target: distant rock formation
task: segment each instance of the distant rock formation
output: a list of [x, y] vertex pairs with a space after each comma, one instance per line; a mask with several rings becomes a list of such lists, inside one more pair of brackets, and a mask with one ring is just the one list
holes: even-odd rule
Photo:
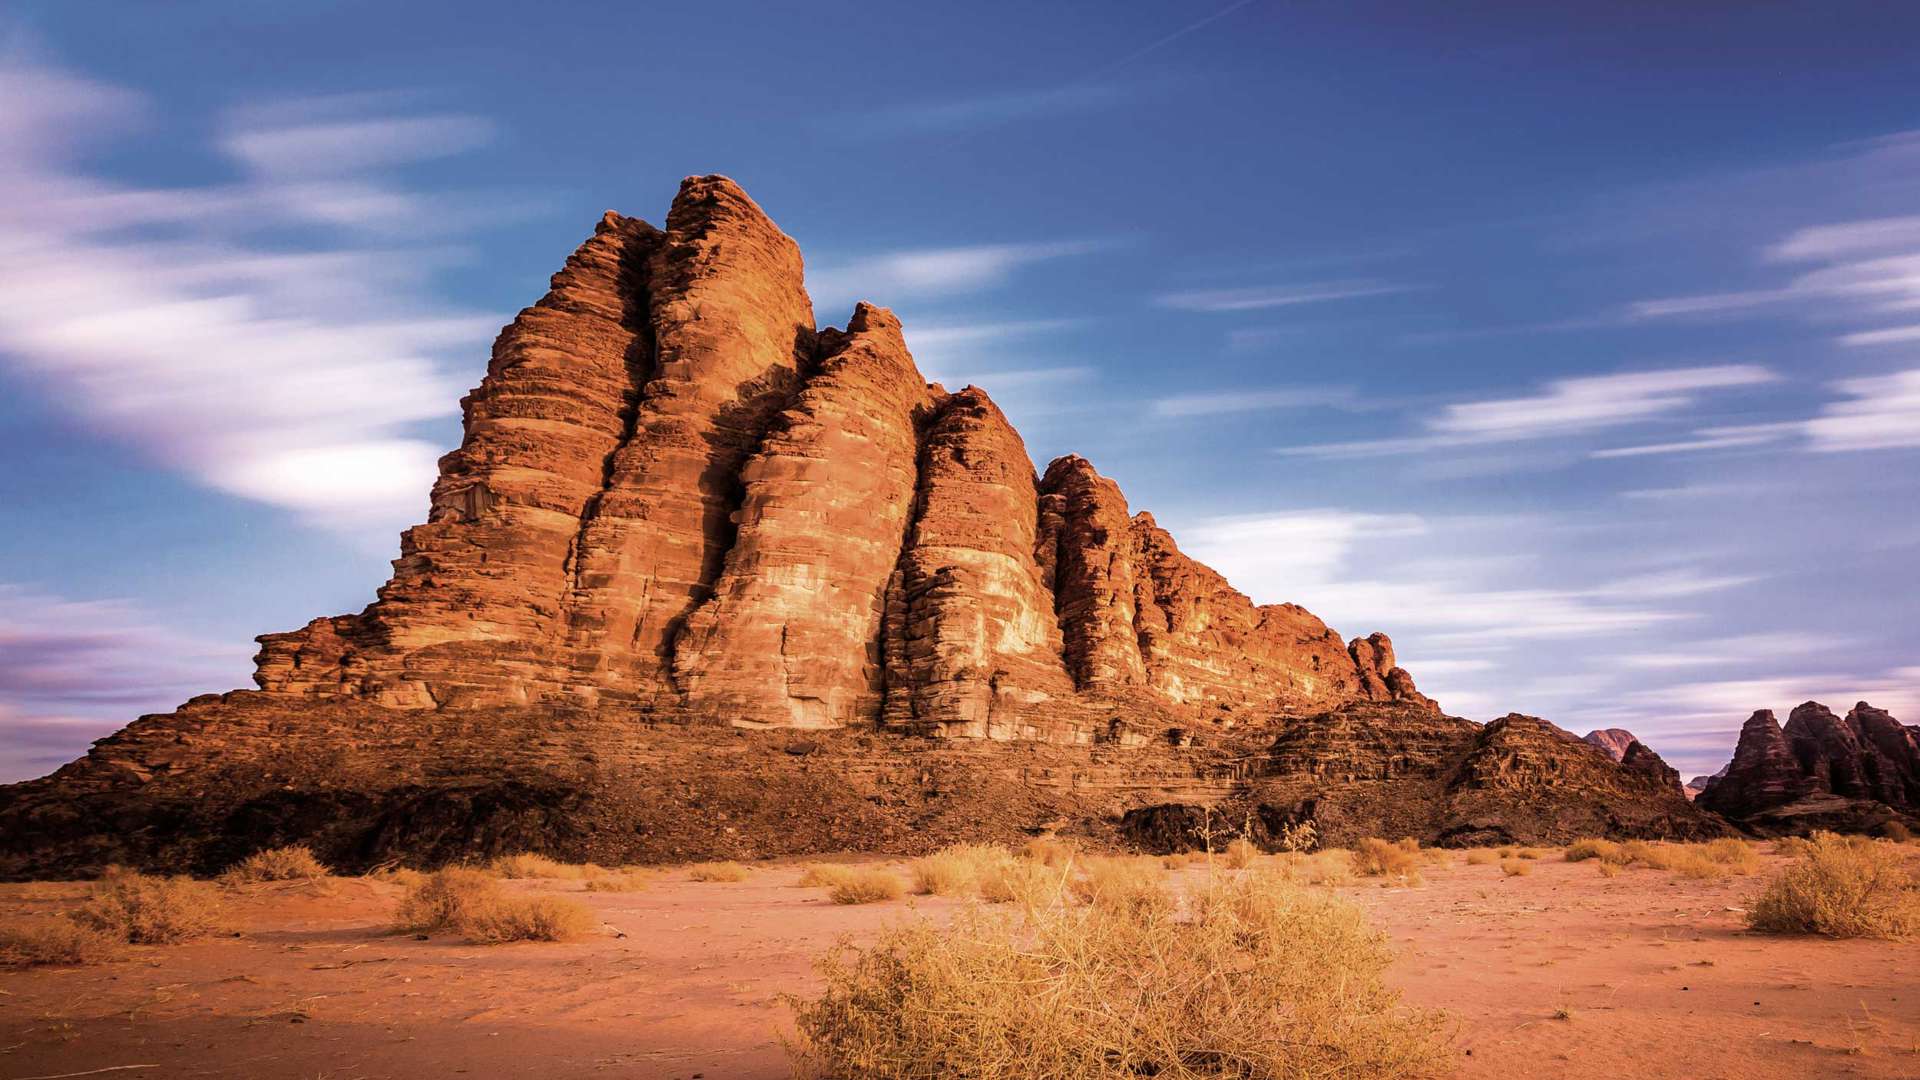
[[1783, 729], [1769, 710], [1758, 711], [1744, 724], [1734, 756], [1726, 769], [1706, 783], [1695, 799], [1700, 805], [1749, 826], [1766, 831], [1794, 831], [1822, 827], [1863, 830], [1892, 816], [1909, 816], [1920, 810], [1920, 732], [1865, 702], [1858, 702], [1843, 720], [1821, 703], [1809, 701], [1793, 709]]
[[1584, 741], [1600, 749], [1617, 762], [1623, 760], [1629, 747], [1637, 741], [1634, 735], [1628, 730], [1616, 728], [1593, 730], [1582, 737]]
[[1446, 715], [1417, 688], [1384, 633], [1345, 640], [1297, 604], [1257, 605], [1197, 560], [1080, 456], [1058, 458], [1038, 476], [1020, 436], [983, 390], [926, 384], [891, 312], [862, 302], [842, 329], [815, 327], [798, 248], [731, 180], [709, 175], [685, 180], [661, 229], [611, 212], [495, 342], [485, 378], [464, 400], [464, 440], [441, 460], [426, 521], [403, 534], [391, 577], [366, 609], [260, 638], [255, 691], [202, 698], [132, 725], [48, 779], [0, 790], [0, 875], [123, 861], [208, 867], [263, 844], [310, 840], [343, 867], [396, 857], [422, 862], [528, 847], [612, 861], [867, 848], [897, 850], [1068, 824], [1097, 835], [1152, 807], [1242, 807], [1240, 823], [1325, 815], [1324, 837], [1359, 829], [1436, 841], [1565, 839], [1582, 833], [1703, 836], [1722, 826], [1688, 807], [1659, 759], [1631, 743], [1614, 760], [1548, 724], [1516, 716], [1482, 727]]

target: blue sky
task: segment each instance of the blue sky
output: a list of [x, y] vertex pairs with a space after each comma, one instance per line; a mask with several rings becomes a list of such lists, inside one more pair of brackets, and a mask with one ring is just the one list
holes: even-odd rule
[[895, 308], [929, 377], [986, 387], [1018, 423], [1037, 462], [1079, 451], [1257, 601], [1300, 601], [1348, 635], [1386, 629], [1424, 689], [1475, 720], [1523, 710], [1574, 728], [1629, 726], [1689, 775], [1718, 767], [1751, 709], [1866, 699], [1920, 722], [1914, 567], [1920, 536], [1920, 66], [1911, 62], [1920, 9], [1891, 4], [1402, 4], [710, 5], [427, 3], [14, 0], [0, 15], [0, 724], [0, 780], [44, 773], [136, 714], [249, 682], [252, 636], [365, 605], [385, 575], [399, 529], [423, 516], [434, 457], [458, 441], [457, 398], [483, 373], [488, 342], [610, 207], [659, 222], [682, 175], [719, 171], [737, 178], [802, 245], [823, 324], [865, 297]]

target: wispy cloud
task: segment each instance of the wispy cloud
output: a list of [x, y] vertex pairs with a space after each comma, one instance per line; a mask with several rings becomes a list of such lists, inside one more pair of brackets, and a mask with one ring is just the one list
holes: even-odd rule
[[1180, 291], [1163, 294], [1156, 299], [1161, 306], [1181, 310], [1215, 313], [1245, 312], [1406, 292], [1414, 286], [1367, 279], [1354, 279], [1311, 283]]
[[1165, 419], [1265, 411], [1330, 407], [1349, 409], [1359, 407], [1359, 397], [1351, 387], [1301, 387], [1295, 388], [1235, 390], [1172, 395], [1155, 400], [1151, 406], [1151, 414]]
[[1089, 254], [1108, 245], [1085, 240], [1036, 243], [1013, 243], [908, 249], [834, 260], [824, 260], [809, 272], [807, 284], [818, 310], [832, 313], [869, 297], [884, 297], [888, 303], [976, 292], [1007, 283], [1019, 269], [1049, 260]]
[[1751, 365], [1718, 365], [1712, 366], [1565, 378], [1548, 382], [1542, 392], [1526, 396], [1453, 403], [1425, 423], [1427, 433], [1414, 436], [1281, 448], [1279, 453], [1318, 457], [1365, 457], [1564, 437], [1642, 422], [1691, 408], [1707, 392], [1752, 387], [1777, 380], [1767, 368]]
[[1778, 445], [1794, 439], [1800, 449], [1823, 453], [1850, 452], [1920, 447], [1920, 368], [1883, 375], [1840, 379], [1829, 386], [1840, 397], [1824, 405], [1817, 417], [1752, 425], [1699, 428], [1690, 439], [1595, 450], [1590, 456], [1601, 459], [1675, 454], [1764, 445]]
[[0, 742], [0, 783], [41, 774], [83, 752], [88, 742], [117, 728], [138, 713], [170, 708], [194, 694], [243, 681], [252, 644], [211, 642], [159, 626], [132, 604], [122, 600], [74, 601], [16, 585], [0, 583], [0, 729], [8, 734]]
[[[152, 108], [136, 95], [46, 68], [16, 64], [0, 69], [0, 96], [11, 102], [0, 135], [0, 359], [95, 428], [220, 491], [296, 511], [326, 526], [381, 536], [419, 517], [440, 447], [412, 434], [416, 422], [448, 415], [462, 387], [448, 379], [435, 360], [439, 349], [485, 342], [497, 320], [439, 306], [424, 290], [425, 278], [447, 254], [429, 231], [438, 220], [433, 201], [361, 169], [420, 160], [476, 144], [488, 135], [485, 123], [460, 116], [347, 116], [343, 102], [298, 102], [273, 115], [259, 109], [230, 116], [219, 143], [243, 174], [238, 182], [190, 189], [132, 188], [92, 176], [79, 165], [85, 148]], [[290, 248], [267, 238], [288, 226], [319, 227], [322, 247]]]

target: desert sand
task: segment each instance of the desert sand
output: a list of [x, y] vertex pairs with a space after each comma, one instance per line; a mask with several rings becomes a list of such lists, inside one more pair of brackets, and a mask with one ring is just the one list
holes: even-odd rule
[[[780, 1040], [788, 1014], [781, 996], [813, 988], [812, 959], [847, 934], [856, 939], [895, 919], [945, 917], [964, 902], [926, 897], [862, 906], [834, 906], [820, 889], [797, 887], [801, 863], [767, 863], [743, 883], [692, 882], [683, 870], [660, 870], [643, 892], [587, 893], [577, 881], [512, 881], [511, 889], [576, 893], [606, 924], [598, 934], [575, 943], [484, 946], [391, 933], [388, 924], [401, 887], [367, 878], [249, 886], [236, 893], [240, 932], [188, 945], [136, 948], [127, 962], [0, 974], [0, 1077], [101, 1076], [304, 1078], [528, 1077], [777, 1078], [790, 1074]], [[1920, 1075], [1920, 944], [1755, 935], [1743, 929], [1742, 909], [1761, 877], [1697, 881], [1638, 867], [1606, 879], [1592, 862], [1568, 864], [1549, 854], [1518, 878], [1452, 853], [1409, 889], [1366, 880], [1337, 890], [1365, 908], [1398, 950], [1392, 976], [1410, 1003], [1447, 1008], [1458, 1021], [1459, 1077], [1568, 1077], [1908, 1077]], [[58, 911], [86, 892], [84, 883], [0, 885], [0, 917]], [[1783, 861], [1768, 855], [1763, 876]]]

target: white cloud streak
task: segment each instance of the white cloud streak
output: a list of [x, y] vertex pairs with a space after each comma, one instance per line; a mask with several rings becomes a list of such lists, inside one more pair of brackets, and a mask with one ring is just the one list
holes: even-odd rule
[[1400, 293], [1412, 290], [1412, 286], [1369, 280], [1347, 280], [1304, 284], [1180, 291], [1161, 295], [1156, 301], [1162, 306], [1179, 310], [1213, 313], [1235, 313]]
[[[437, 349], [485, 343], [497, 321], [437, 307], [421, 291], [425, 275], [445, 256], [415, 231], [437, 217], [427, 201], [360, 170], [415, 161], [474, 145], [488, 135], [485, 123], [464, 116], [338, 118], [339, 103], [289, 105], [282, 126], [261, 126], [258, 112], [231, 117], [220, 142], [243, 174], [238, 182], [195, 189], [132, 189], [91, 176], [77, 164], [87, 144], [135, 121], [149, 106], [129, 93], [49, 69], [16, 64], [0, 69], [0, 97], [12, 103], [0, 128], [0, 359], [90, 426], [219, 491], [299, 512], [318, 524], [364, 535], [384, 534], [419, 517], [439, 447], [411, 434], [418, 422], [451, 414], [462, 387], [439, 370]], [[287, 250], [263, 237], [284, 227], [318, 227], [328, 248]]]
[[1005, 284], [1022, 268], [1048, 260], [1089, 254], [1105, 246], [1094, 241], [1065, 241], [1061, 242], [994, 244], [899, 250], [834, 261], [828, 259], [809, 272], [807, 284], [818, 311], [834, 312], [872, 296], [886, 297], [890, 304], [903, 299], [929, 298], [976, 292]]

